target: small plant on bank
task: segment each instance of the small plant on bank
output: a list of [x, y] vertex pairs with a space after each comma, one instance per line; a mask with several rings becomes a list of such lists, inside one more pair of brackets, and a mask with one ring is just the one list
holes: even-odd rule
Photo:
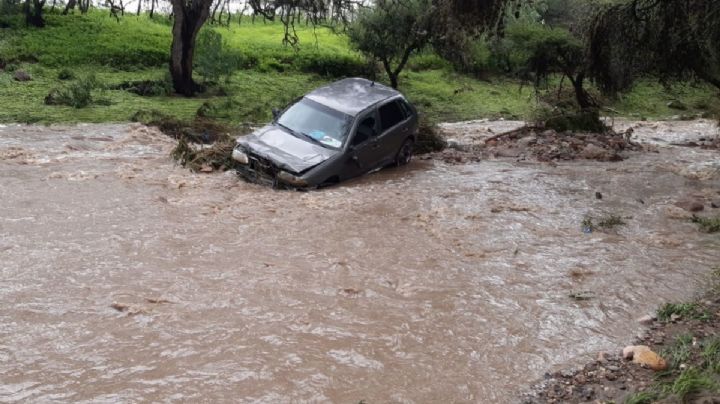
[[707, 233], [713, 233], [720, 232], [720, 216], [712, 218], [698, 217], [700, 216], [693, 215], [691, 221], [697, 224], [700, 230], [701, 231]]
[[612, 214], [599, 218], [596, 223], [591, 216], [585, 216], [581, 224], [583, 231], [588, 232], [588, 233], [597, 230], [607, 230], [612, 229], [618, 226], [625, 225], [626, 223], [621, 216]]
[[659, 320], [663, 322], [670, 321], [673, 315], [676, 315], [682, 317], [687, 317], [694, 318], [699, 316], [702, 314], [699, 309], [698, 304], [694, 303], [667, 303], [658, 310], [657, 316]]
[[703, 368], [716, 374], [720, 374], [720, 337], [715, 336], [706, 341], [705, 341], [703, 350], [701, 356], [703, 360], [702, 364]]
[[74, 72], [67, 68], [62, 68], [58, 73], [58, 79], [61, 80], [70, 80], [75, 79], [75, 75]]
[[624, 404], [650, 404], [656, 401], [660, 396], [654, 392], [644, 391], [642, 392], [637, 392], [631, 395], [625, 399]]
[[81, 78], [74, 82], [64, 87], [54, 89], [46, 96], [44, 101], [46, 105], [65, 105], [77, 108], [84, 108], [93, 103], [92, 90], [100, 86], [93, 74]]
[[717, 391], [719, 386], [715, 381], [706, 374], [693, 367], [689, 367], [678, 376], [672, 384], [665, 386], [664, 390], [668, 393], [675, 394], [683, 403], [692, 395], [705, 391]]
[[668, 360], [671, 369], [678, 369], [681, 364], [687, 363], [691, 356], [693, 336], [690, 334], [681, 334], [674, 339], [673, 343], [661, 352], [661, 356]]

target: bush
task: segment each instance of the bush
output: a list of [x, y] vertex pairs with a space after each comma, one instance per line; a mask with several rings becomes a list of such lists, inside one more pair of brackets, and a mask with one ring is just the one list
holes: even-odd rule
[[59, 80], [70, 80], [75, 79], [75, 74], [70, 70], [66, 68], [62, 68], [58, 73], [58, 76], [57, 76]]
[[194, 62], [194, 66], [197, 72], [207, 81], [217, 82], [223, 77], [227, 80], [230, 76], [241, 64], [241, 57], [237, 54], [229, 52], [226, 44], [223, 40], [221, 34], [210, 28], [208, 28], [201, 31], [197, 39], [196, 52]]
[[444, 69], [450, 67], [450, 63], [433, 52], [425, 51], [414, 56], [409, 60], [408, 65], [408, 69], [415, 71], [433, 70]]
[[420, 117], [417, 140], [414, 146], [414, 151], [419, 154], [428, 153], [442, 150], [446, 147], [446, 143], [439, 131], [437, 125], [421, 115]]
[[76, 108], [85, 108], [93, 102], [92, 94], [92, 90], [98, 86], [98, 83], [94, 75], [90, 75], [80, 79], [65, 87], [51, 90], [50, 93], [46, 96], [44, 101], [46, 105], [65, 105], [72, 106]]
[[323, 76], [336, 78], [340, 77], [371, 76], [374, 74], [375, 67], [373, 63], [364, 62], [362, 59], [346, 55], [339, 55], [323, 53], [306, 53], [301, 55], [293, 61], [295, 65], [300, 71], [314, 73]]
[[566, 108], [552, 107], [546, 104], [542, 104], [533, 111], [532, 118], [536, 125], [540, 126], [560, 132], [568, 131], [574, 132], [606, 133], [609, 129], [601, 119], [598, 109], [578, 110], [574, 108]]
[[127, 91], [142, 96], [162, 96], [171, 94], [173, 90], [172, 84], [169, 77], [159, 80], [149, 80], [125, 81], [117, 85], [111, 87], [111, 89], [122, 90]]

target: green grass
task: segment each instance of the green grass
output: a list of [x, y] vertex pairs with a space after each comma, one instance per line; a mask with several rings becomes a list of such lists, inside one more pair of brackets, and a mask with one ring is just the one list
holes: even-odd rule
[[662, 351], [660, 356], [668, 360], [671, 369], [678, 369], [681, 364], [686, 363], [691, 358], [693, 336], [690, 334], [682, 334], [675, 338], [671, 345], [670, 345]]
[[667, 303], [659, 309], [657, 314], [660, 321], [666, 322], [670, 320], [673, 315], [676, 315], [687, 318], [695, 318], [702, 315], [699, 309], [699, 305], [695, 303]]
[[654, 402], [658, 399], [658, 394], [654, 392], [649, 392], [645, 391], [643, 392], [637, 392], [631, 395], [625, 399], [624, 404], [650, 404]]
[[[192, 119], [200, 107], [206, 116], [231, 124], [265, 122], [271, 117], [271, 107], [281, 107], [308, 90], [346, 75], [363, 75], [368, 66], [363, 57], [350, 47], [346, 36], [334, 33], [329, 28], [298, 26], [299, 45], [296, 49], [282, 44], [283, 28], [280, 23], [264, 23], [259, 19], [253, 25], [246, 16], [239, 26], [235, 19], [230, 28], [205, 26], [221, 33], [229, 51], [239, 56], [238, 70], [217, 90], [191, 98], [172, 96], [143, 97], [124, 91], [99, 88], [93, 91], [93, 98], [107, 101], [108, 105], [93, 104], [84, 108], [44, 105], [43, 100], [53, 89], [71, 85], [74, 79], [59, 80], [70, 72], [77, 78], [93, 73], [101, 85], [108, 87], [127, 81], [164, 79], [171, 40], [168, 18], [127, 15], [118, 22], [105, 11], [92, 11], [86, 15], [61, 16], [57, 13], [47, 13], [47, 26], [42, 29], [25, 27], [20, 17], [15, 18], [12, 29], [0, 29], [0, 58], [8, 63], [8, 70], [21, 69], [29, 71], [33, 76], [32, 82], [18, 82], [12, 79], [12, 71], [0, 71], [0, 122], [72, 123], [77, 122], [125, 122], [138, 110], [156, 110], [181, 119]], [[454, 72], [448, 63], [428, 51], [413, 57], [400, 78], [400, 88], [428, 119], [435, 121], [453, 121], [486, 118], [524, 119], [531, 116], [536, 104], [536, 95], [532, 88], [502, 77], [484, 81]], [[673, 115], [665, 105], [668, 99], [681, 98], [686, 104], [702, 106], [715, 99], [706, 87], [681, 86], [668, 92], [657, 84], [645, 83], [612, 107], [624, 114], [638, 114], [649, 117]], [[377, 80], [386, 82], [381, 73]]]
[[704, 342], [703, 346], [703, 350], [701, 354], [703, 361], [703, 368], [704, 368], [716, 374], [720, 374], [720, 337], [712, 337]]
[[[716, 90], [709, 86], [703, 84], [683, 83], [675, 83], [667, 87], [661, 85], [655, 81], [645, 80], [637, 83], [630, 92], [622, 95], [609, 106], [612, 110], [617, 111], [618, 115], [628, 117], [653, 119], [673, 117], [673, 116], [688, 117], [705, 114], [709, 109], [720, 104]], [[679, 110], [670, 108], [666, 105], [673, 100], [679, 100], [686, 105], [687, 110]]]
[[676, 395], [681, 401], [685, 402], [691, 395], [705, 391], [718, 391], [718, 384], [709, 376], [698, 369], [693, 367], [689, 367], [682, 372], [672, 383], [665, 386], [665, 392]]

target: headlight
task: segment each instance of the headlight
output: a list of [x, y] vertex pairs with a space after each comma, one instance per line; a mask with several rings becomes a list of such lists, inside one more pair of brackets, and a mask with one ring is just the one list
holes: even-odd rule
[[237, 149], [233, 149], [232, 154], [232, 158], [236, 161], [242, 164], [247, 164], [249, 163], [249, 159], [246, 153], [243, 152]]
[[306, 181], [301, 178], [291, 174], [285, 171], [280, 171], [277, 175], [277, 179], [287, 184], [300, 187], [303, 187], [308, 185]]

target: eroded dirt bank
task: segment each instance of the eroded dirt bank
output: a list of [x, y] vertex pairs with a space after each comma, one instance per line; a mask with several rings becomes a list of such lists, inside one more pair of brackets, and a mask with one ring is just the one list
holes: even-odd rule
[[[168, 154], [174, 143], [150, 128], [126, 125], [85, 125], [76, 127], [0, 126], [0, 399], [7, 401], [189, 401], [282, 402], [301, 400], [344, 402], [508, 402], [549, 370], [584, 361], [586, 355], [621, 345], [638, 332], [634, 318], [664, 302], [688, 299], [709, 269], [720, 260], [720, 239], [699, 232], [675, 203], [691, 197], [709, 202], [720, 197], [720, 177], [715, 170], [717, 151], [685, 147], [659, 147], [655, 153], [638, 153], [621, 162], [576, 161], [553, 165], [497, 159], [453, 166], [439, 161], [417, 161], [405, 169], [385, 170], [335, 188], [309, 193], [280, 192], [242, 182], [232, 174], [192, 174], [172, 164]], [[582, 233], [583, 217], [620, 214], [628, 224], [608, 232]], [[588, 301], [568, 297], [576, 293], [592, 296]]]

